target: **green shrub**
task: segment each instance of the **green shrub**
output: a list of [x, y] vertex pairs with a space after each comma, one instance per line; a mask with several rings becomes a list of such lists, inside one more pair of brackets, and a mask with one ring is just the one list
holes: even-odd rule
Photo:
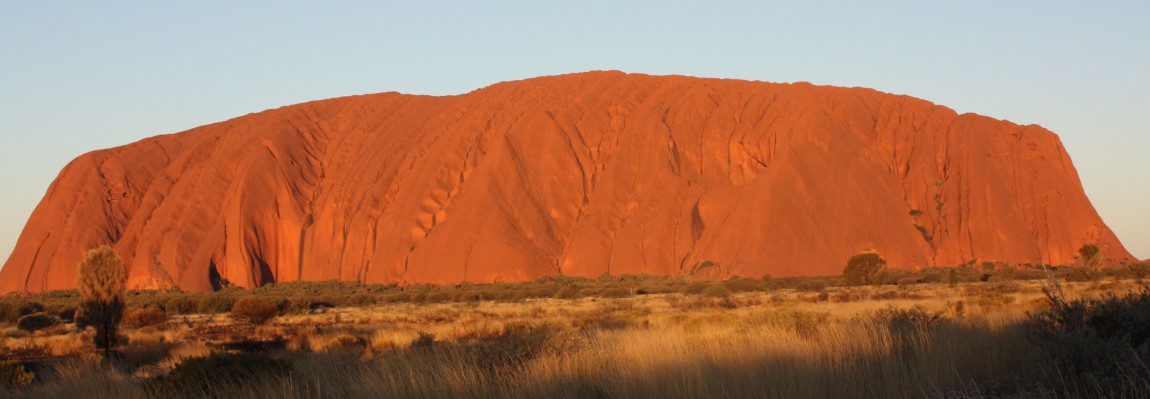
[[1080, 254], [1080, 260], [1084, 266], [1088, 268], [1092, 272], [1096, 272], [1100, 269], [1102, 261], [1102, 256], [1100, 248], [1096, 244], [1087, 243], [1078, 249], [1078, 253]]
[[46, 313], [41, 312], [27, 315], [20, 318], [17, 323], [17, 328], [25, 331], [32, 332], [40, 330], [57, 324], [57, 319], [54, 317]]
[[77, 306], [73, 304], [65, 304], [54, 306], [50, 309], [47, 312], [56, 316], [62, 322], [75, 322], [75, 315], [78, 310]]
[[920, 282], [916, 279], [911, 277], [903, 277], [896, 280], [895, 284], [899, 286], [908, 286], [917, 284]]
[[579, 298], [579, 287], [573, 284], [569, 284], [564, 286], [556, 291], [553, 296], [554, 298], [559, 299], [570, 299]]
[[761, 277], [762, 287], [763, 290], [769, 290], [777, 288], [777, 284], [774, 279], [770, 274], [765, 274]]
[[354, 294], [347, 298], [347, 301], [350, 306], [369, 306], [375, 304], [376, 300], [374, 296], [368, 294], [362, 293]]
[[164, 310], [171, 315], [182, 314], [189, 314], [197, 312], [196, 305], [189, 297], [187, 293], [183, 295], [174, 295], [170, 297], [159, 299], [157, 306]]
[[622, 298], [629, 297], [633, 296], [632, 292], [626, 288], [620, 287], [612, 287], [604, 289], [600, 292], [598, 296], [604, 298]]
[[22, 304], [18, 309], [18, 313], [22, 316], [34, 313], [45, 312], [45, 307], [42, 303], [33, 301], [27, 301]]
[[864, 299], [864, 291], [846, 289], [838, 291], [835, 295], [829, 297], [834, 302], [842, 303], [858, 301]]
[[162, 324], [168, 321], [168, 314], [163, 310], [156, 308], [145, 308], [132, 310], [126, 313], [122, 321], [122, 325], [127, 328], [137, 328]]
[[993, 280], [998, 281], [1011, 281], [1016, 279], [1018, 274], [1017, 270], [1009, 266], [1003, 265], [997, 269], [993, 276]]
[[227, 293], [218, 292], [216, 293], [210, 293], [199, 296], [196, 301], [196, 311], [199, 313], [211, 314], [229, 312], [234, 306], [237, 300]]
[[[915, 279], [909, 271], [904, 270], [890, 269], [882, 268], [876, 273], [871, 281], [866, 284], [885, 285], [898, 285], [898, 281], [906, 278], [914, 280]], [[853, 284], [847, 282], [848, 287]]]
[[1063, 272], [1061, 277], [1067, 281], [1076, 282], [1083, 282], [1092, 281], [1094, 277], [1089, 270], [1082, 268], [1072, 268]]
[[715, 298], [725, 298], [730, 296], [731, 292], [726, 287], [722, 285], [715, 284], [706, 288], [702, 293], [703, 296]]
[[763, 291], [763, 283], [760, 281], [755, 279], [733, 278], [722, 283], [726, 288], [732, 292], [746, 292]]
[[279, 311], [278, 305], [270, 299], [258, 296], [247, 296], [235, 301], [230, 313], [231, 317], [237, 320], [255, 325], [261, 325], [266, 323], [278, 315]]
[[1137, 279], [1141, 279], [1145, 278], [1150, 275], [1150, 263], [1144, 262], [1137, 262], [1128, 265], [1128, 268], [1132, 276]]
[[852, 286], [873, 284], [877, 282], [876, 277], [879, 272], [885, 267], [886, 261], [879, 254], [872, 252], [864, 252], [852, 256], [848, 261], [843, 271], [843, 277], [847, 284]]
[[693, 294], [695, 295], [702, 294], [703, 291], [711, 285], [704, 282], [697, 282], [692, 282], [684, 286], [680, 289], [680, 293], [685, 294]]
[[15, 323], [21, 315], [19, 315], [18, 310], [20, 300], [9, 297], [0, 297], [0, 322], [9, 323]]
[[425, 294], [423, 298], [423, 303], [440, 303], [445, 302], [449, 300], [449, 296], [445, 293], [436, 291], [432, 291]]
[[1020, 270], [1016, 270], [1013, 274], [1013, 279], [1018, 280], [1026, 280], [1030, 281], [1035, 280], [1045, 280], [1049, 275], [1041, 270], [1027, 269], [1022, 269]]
[[[412, 293], [405, 291], [398, 291], [390, 294], [384, 297], [382, 301], [385, 303], [396, 303], [411, 302], [412, 298]], [[494, 295], [487, 291], [485, 291], [480, 294], [483, 300], [490, 300], [494, 299]]]
[[44, 311], [44, 305], [38, 302], [32, 301], [25, 299], [10, 297], [0, 297], [0, 321], [11, 323], [16, 323], [22, 317], [29, 314], [36, 313]]
[[821, 292], [825, 291], [829, 284], [825, 281], [820, 279], [807, 278], [799, 281], [794, 285], [794, 289], [799, 291], [810, 292]]

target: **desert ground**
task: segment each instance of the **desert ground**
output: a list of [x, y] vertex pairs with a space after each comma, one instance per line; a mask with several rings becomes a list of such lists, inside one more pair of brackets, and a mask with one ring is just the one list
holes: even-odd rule
[[[397, 397], [408, 398], [465, 397], [779, 397], [1016, 397], [1141, 396], [1150, 393], [1146, 369], [1119, 368], [1111, 373], [1078, 370], [1090, 361], [1115, 362], [1102, 341], [1088, 356], [1055, 346], [1098, 333], [1074, 334], [1064, 316], [1074, 313], [1073, 304], [1113, 302], [1146, 305], [1146, 292], [1140, 276], [1116, 272], [1075, 282], [1040, 278], [1018, 272], [954, 272], [886, 277], [889, 283], [846, 288], [838, 278], [692, 280], [642, 276], [624, 276], [589, 279], [551, 278], [512, 284], [395, 287], [342, 283], [283, 283], [255, 290], [227, 289], [215, 293], [131, 292], [118, 346], [108, 360], [92, 345], [92, 330], [60, 319], [34, 329], [8, 321], [0, 329], [4, 397]], [[64, 291], [3, 300], [7, 311], [66, 314], [76, 293]], [[257, 321], [226, 310], [242, 297], [259, 297], [276, 304], [268, 322]], [[1043, 290], [1056, 292], [1062, 303], [1054, 302]]]

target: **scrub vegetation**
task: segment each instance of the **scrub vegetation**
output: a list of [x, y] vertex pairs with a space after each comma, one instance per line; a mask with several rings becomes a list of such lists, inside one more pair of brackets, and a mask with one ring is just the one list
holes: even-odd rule
[[[401, 287], [340, 282], [282, 283], [249, 290], [231, 288], [212, 293], [137, 291], [125, 295], [126, 313], [108, 360], [94, 344], [95, 328], [74, 323], [79, 293], [60, 292], [0, 297], [0, 397], [282, 397], [286, 398], [427, 397], [498, 398], [732, 397], [805, 398], [870, 397], [1145, 397], [1150, 395], [1150, 374], [1143, 360], [1150, 351], [1150, 297], [1139, 265], [1085, 274], [1074, 268], [1057, 268], [1058, 286], [1038, 269], [975, 265], [965, 267], [930, 269], [914, 273], [885, 269], [874, 274], [867, 285], [846, 284], [842, 277], [728, 279], [713, 281], [644, 276], [606, 276], [598, 279], [548, 278], [520, 283]], [[20, 328], [19, 321], [30, 315], [52, 322], [34, 322], [36, 328]]]

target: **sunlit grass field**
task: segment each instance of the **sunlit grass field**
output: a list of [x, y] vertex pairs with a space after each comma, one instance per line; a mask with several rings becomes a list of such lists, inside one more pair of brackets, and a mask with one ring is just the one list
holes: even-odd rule
[[[63, 322], [31, 333], [10, 325], [0, 327], [0, 354], [4, 359], [2, 397], [165, 397], [400, 398], [615, 398], [652, 397], [731, 398], [1072, 397], [1104, 395], [1105, 389], [1052, 383], [1066, 379], [1045, 346], [1033, 336], [1032, 315], [1052, 306], [1043, 289], [1049, 282], [994, 280], [987, 282], [938, 282], [858, 287], [770, 288], [740, 292], [729, 282], [684, 282], [668, 293], [605, 292], [571, 299], [525, 295], [505, 300], [475, 299], [432, 303], [406, 302], [306, 309], [278, 316], [266, 325], [253, 326], [219, 314], [174, 314], [155, 325], [124, 328], [119, 354], [105, 361], [91, 345], [93, 331]], [[1108, 277], [1102, 280], [1061, 284], [1064, 298], [1097, 298], [1143, 290], [1140, 281]], [[1124, 392], [1132, 398], [1150, 392], [1144, 380], [1131, 377]], [[202, 357], [220, 361], [198, 371], [182, 364]]]

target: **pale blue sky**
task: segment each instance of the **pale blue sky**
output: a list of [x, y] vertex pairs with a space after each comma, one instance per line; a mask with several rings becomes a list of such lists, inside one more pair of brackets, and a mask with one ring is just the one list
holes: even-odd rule
[[0, 261], [6, 259], [30, 213], [60, 169], [71, 159], [90, 150], [126, 144], [149, 136], [176, 132], [257, 111], [322, 98], [388, 91], [425, 94], [458, 94], [506, 80], [598, 69], [865, 87], [918, 97], [956, 109], [1049, 128], [1060, 135], [1097, 210], [1137, 257], [1150, 258], [1150, 90], [1150, 2], [1004, 1], [763, 4], [759, 2], [619, 2], [615, 1], [541, 2], [480, 1], [426, 4], [330, 1], [61, 2], [11, 0], [0, 2], [0, 171]]

